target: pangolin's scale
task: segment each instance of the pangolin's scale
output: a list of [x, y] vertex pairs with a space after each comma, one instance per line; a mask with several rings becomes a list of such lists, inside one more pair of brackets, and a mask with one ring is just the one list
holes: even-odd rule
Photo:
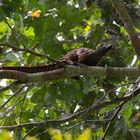
[[[110, 46], [106, 46], [102, 47], [102, 48], [98, 50], [94, 50], [87, 48], [83, 48], [85, 47], [77, 49], [76, 49], [69, 52], [65, 55], [64, 56], [61, 60], [60, 58], [60, 62], [62, 62], [67, 65], [75, 65], [84, 64], [90, 66], [96, 66], [101, 58], [113, 47]], [[30, 73], [42, 72], [58, 69], [63, 67], [62, 65], [58, 64], [50, 64], [48, 65], [39, 66], [31, 67], [20, 67], [6, 66], [2, 66], [1, 65], [0, 70], [14, 70]]]

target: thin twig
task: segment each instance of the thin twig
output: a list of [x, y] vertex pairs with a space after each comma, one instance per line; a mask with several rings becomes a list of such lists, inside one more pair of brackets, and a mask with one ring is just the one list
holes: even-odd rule
[[42, 135], [43, 134], [49, 133], [48, 132], [48, 130], [46, 130], [44, 131], [39, 133], [34, 136], [37, 137], [38, 137]]
[[7, 42], [2, 42], [1, 44], [0, 42], [0, 46], [7, 46], [13, 49], [13, 50], [20, 51], [25, 53], [29, 53], [38, 57], [45, 58], [52, 62], [59, 64], [64, 66], [64, 63], [58, 60], [57, 60], [54, 58], [50, 56], [38, 53], [35, 52], [30, 49], [24, 48], [20, 48], [16, 47], [11, 44]]
[[121, 110], [124, 105], [127, 101], [128, 100], [124, 101], [118, 106], [118, 108], [112, 117], [110, 122], [108, 124], [106, 128], [103, 136], [100, 140], [105, 140], [105, 138], [107, 134], [107, 132], [108, 132], [111, 125], [113, 121], [114, 121], [118, 114]]
[[85, 124], [86, 123], [90, 122], [99, 124], [100, 123], [107, 123], [111, 121], [111, 119], [106, 119], [102, 120], [85, 120]]
[[22, 139], [23, 140], [25, 140], [28, 135], [33, 131], [39, 127], [34, 126], [36, 127], [31, 128]]
[[86, 121], [82, 121], [82, 122], [75, 123], [75, 124], [69, 127], [65, 128], [65, 130], [63, 130], [64, 133], [74, 128], [75, 127], [76, 127], [82, 124], [86, 123]]
[[[27, 127], [42, 126], [47, 124], [48, 125], [50, 124], [51, 126], [56, 125], [54, 126], [58, 126], [66, 122], [71, 121], [80, 117], [81, 118], [86, 116], [91, 113], [93, 113], [96, 109], [96, 111], [100, 109], [109, 105], [116, 104], [118, 104], [120, 101], [121, 103], [115, 114], [119, 114], [119, 112], [125, 103], [127, 102], [136, 96], [140, 93], [140, 87], [137, 87], [135, 90], [130, 92], [132, 94], [128, 94], [128, 96], [120, 98], [113, 99], [113, 100], [109, 102], [110, 101], [104, 101], [99, 104], [92, 103], [94, 104], [92, 105], [88, 108], [75, 113], [67, 117], [62, 119], [52, 120], [47, 120], [39, 122], [27, 123], [18, 125], [8, 126], [1, 126], [0, 129], [7, 129], [11, 130], [18, 129], [23, 127]], [[114, 120], [116, 116], [117, 115], [114, 115], [112, 118], [112, 120]]]
[[11, 83], [5, 87], [0, 88], [0, 94], [3, 94], [1, 93], [9, 89], [15, 85], [20, 84], [22, 83], [18, 81], [15, 81]]
[[[23, 99], [19, 100], [22, 94], [22, 91], [19, 91], [21, 92], [18, 96], [13, 105], [11, 106], [10, 107], [7, 111], [3, 116], [2, 118], [4, 118], [8, 113], [12, 111], [12, 110], [16, 105], [22, 101], [23, 101]], [[19, 93], [20, 92], [18, 92], [18, 93]]]
[[[96, 110], [96, 111], [100, 109], [109, 105], [111, 105], [115, 103], [115, 104], [121, 102], [119, 101], [123, 101], [124, 99], [124, 103], [126, 101], [127, 103], [130, 99], [131, 101], [132, 96], [130, 94], [129, 97], [128, 96], [125, 100], [124, 96], [122, 100], [121, 99], [117, 100], [119, 99], [115, 99], [109, 102], [105, 102], [107, 101], [101, 103], [97, 105], [94, 104], [88, 108], [80, 111], [67, 117], [62, 119], [52, 120], [47, 120], [40, 122], [27, 123], [18, 125], [8, 126], [1, 126], [0, 129], [7, 129], [11, 130], [18, 129], [23, 127], [27, 127], [40, 126], [48, 124], [49, 126], [49, 124], [52, 125], [59, 126], [59, 125], [72, 120], [81, 117], [79, 116], [83, 116], [83, 117]], [[140, 89], [138, 89], [135, 91], [136, 93], [133, 92], [132, 94], [134, 94], [133, 97], [137, 95], [138, 94]], [[85, 113], [86, 111], [86, 115]]]
[[26, 47], [23, 42], [20, 38], [17, 33], [11, 26], [8, 22], [5, 16], [3, 14], [3, 18], [5, 22], [11, 30], [12, 31], [15, 38], [21, 43], [24, 48], [25, 50], [26, 48]]
[[0, 106], [0, 109], [2, 109], [6, 104], [10, 102], [10, 100], [14, 98], [19, 92], [23, 90], [24, 86], [22, 87], [16, 91], [14, 95], [11, 96], [4, 104]]
[[[15, 38], [21, 43], [24, 49], [24, 51], [35, 55], [41, 57], [43, 57], [44, 59], [44, 55], [34, 52], [31, 50], [26, 48], [25, 44], [23, 42], [20, 38], [17, 33], [11, 26], [8, 22], [5, 16], [3, 16], [4, 20], [13, 33]], [[59, 64], [64, 66], [64, 63], [53, 58], [49, 56], [45, 55], [45, 58], [46, 58], [51, 61]]]
[[[23, 101], [23, 99], [19, 100], [18, 102], [18, 100], [12, 105], [13, 106], [8, 109], [8, 111], [1, 117], [3, 118], [10, 112], [11, 112], [16, 105]], [[19, 99], [19, 98], [21, 95], [17, 98]]]

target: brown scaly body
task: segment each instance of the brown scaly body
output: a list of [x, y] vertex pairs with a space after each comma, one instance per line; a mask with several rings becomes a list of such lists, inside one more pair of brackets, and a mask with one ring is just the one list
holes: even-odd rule
[[[77, 49], [76, 49], [69, 52], [59, 61], [62, 62], [67, 65], [84, 64], [90, 66], [96, 66], [101, 58], [113, 47], [111, 46], [106, 46], [104, 47], [100, 48], [102, 49], [96, 50], [97, 51], [87, 48], [83, 48], [85, 47]], [[20, 71], [28, 73], [33, 73], [49, 71], [57, 69], [64, 67], [59, 64], [50, 64], [48, 65], [39, 66], [31, 67], [13, 67], [8, 66], [4, 67], [5, 66], [0, 67], [0, 70], [13, 70]]]
[[63, 57], [63, 61], [67, 62], [69, 64], [76, 64], [76, 63], [80, 64], [84, 64], [90, 66], [96, 66], [102, 57], [106, 55], [106, 53], [113, 47], [111, 46], [106, 46], [102, 47], [102, 48], [98, 50], [94, 50], [87, 48], [83, 48], [85, 47], [77, 49], [76, 49], [69, 52]]

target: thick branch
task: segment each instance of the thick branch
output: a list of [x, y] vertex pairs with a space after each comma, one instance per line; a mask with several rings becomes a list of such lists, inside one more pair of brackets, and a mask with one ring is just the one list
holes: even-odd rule
[[116, 10], [118, 13], [124, 24], [125, 28], [127, 31], [130, 37], [133, 47], [134, 48], [136, 53], [139, 58], [140, 58], [140, 38], [137, 32], [136, 31], [130, 16], [129, 15], [127, 10], [123, 2], [121, 1], [123, 0], [113, 0], [113, 2], [115, 6]]
[[79, 66], [75, 66], [69, 65], [64, 68], [62, 68], [50, 71], [45, 72], [33, 73], [27, 73], [18, 71], [10, 70], [0, 70], [0, 79], [15, 79], [17, 80], [25, 83], [30, 82], [39, 82], [55, 80], [65, 78], [82, 75], [89, 75], [95, 77], [100, 76], [117, 77], [121, 77], [123, 78], [127, 76], [128, 77], [132, 77], [132, 78], [140, 76], [140, 69], [135, 67], [131, 68], [123, 67], [97, 67]]

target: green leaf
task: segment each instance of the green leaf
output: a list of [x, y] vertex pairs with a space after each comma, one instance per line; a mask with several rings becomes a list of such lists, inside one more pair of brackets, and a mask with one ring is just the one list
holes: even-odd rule
[[45, 101], [45, 96], [48, 96], [47, 88], [48, 87], [44, 86], [42, 87], [35, 92], [31, 98], [31, 101], [34, 103], [38, 103], [39, 102], [43, 104]]
[[19, 62], [20, 61], [19, 56], [15, 53], [9, 53], [6, 55], [6, 59], [12, 61]]

